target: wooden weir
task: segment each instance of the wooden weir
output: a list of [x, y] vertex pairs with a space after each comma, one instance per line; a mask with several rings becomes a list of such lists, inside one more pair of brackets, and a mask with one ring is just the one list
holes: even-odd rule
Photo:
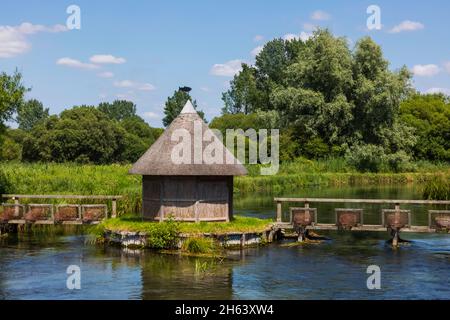
[[123, 196], [113, 195], [28, 195], [6, 194], [1, 197], [7, 199], [11, 199], [15, 203], [6, 203], [2, 204], [4, 211], [2, 217], [0, 213], [0, 223], [13, 224], [25, 224], [29, 223], [38, 224], [53, 224], [57, 223], [64, 224], [96, 224], [109, 217], [106, 204], [36, 204], [32, 203], [28, 204], [21, 204], [19, 199], [60, 199], [83, 200], [98, 200], [111, 201], [111, 218], [117, 217], [117, 202]]
[[[399, 207], [404, 204], [425, 205], [450, 205], [450, 200], [441, 201], [439, 200], [403, 200], [381, 199], [343, 199], [321, 198], [274, 198], [276, 205], [276, 222], [275, 227], [281, 229], [286, 229], [293, 228], [298, 233], [300, 242], [304, 239], [307, 230], [339, 230], [341, 229], [355, 231], [390, 231], [392, 238], [392, 244], [396, 247], [401, 240], [399, 236], [400, 230], [403, 232], [436, 232], [441, 231], [450, 233], [450, 210], [428, 210], [428, 225], [424, 226], [416, 226], [412, 225], [411, 214], [411, 210], [403, 210]], [[393, 209], [381, 209], [381, 224], [374, 225], [364, 223], [363, 214], [363, 209], [359, 208], [335, 208], [335, 223], [320, 223], [317, 209], [309, 207], [311, 203], [340, 203], [393, 205]], [[290, 222], [282, 222], [283, 210], [283, 203], [303, 203], [304, 207], [290, 207]]]

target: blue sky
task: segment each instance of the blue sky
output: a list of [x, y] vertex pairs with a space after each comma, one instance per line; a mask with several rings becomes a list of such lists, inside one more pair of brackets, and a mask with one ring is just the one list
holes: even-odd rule
[[[432, 0], [419, 2], [403, 1], [255, 1], [126, 1], [42, 1], [3, 0], [0, 15], [0, 70], [10, 73], [16, 68], [23, 73], [25, 84], [32, 88], [27, 98], [38, 98], [53, 114], [78, 104], [94, 104], [119, 98], [134, 101], [138, 107], [138, 113], [153, 126], [162, 126], [163, 106], [165, 101], [179, 86], [186, 85], [193, 88], [192, 94], [209, 120], [220, 113], [222, 105], [221, 95], [241, 62], [254, 63], [254, 54], [264, 42], [277, 37], [307, 37], [315, 26], [329, 27], [334, 34], [348, 37], [351, 44], [367, 34], [382, 46], [393, 70], [405, 65], [415, 72], [414, 86], [421, 91], [441, 91], [450, 93], [450, 80], [449, 1]], [[66, 30], [67, 7], [74, 4], [81, 8], [81, 30]], [[377, 4], [381, 10], [381, 30], [367, 30], [367, 6]]]

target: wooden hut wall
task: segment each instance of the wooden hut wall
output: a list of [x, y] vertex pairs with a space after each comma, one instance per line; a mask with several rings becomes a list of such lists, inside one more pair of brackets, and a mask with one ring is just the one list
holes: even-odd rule
[[158, 219], [161, 214], [161, 184], [162, 182], [161, 177], [155, 176], [143, 176], [143, 194], [142, 196], [143, 200], [143, 204], [142, 208], [143, 212], [143, 218], [151, 220]]
[[161, 218], [166, 219], [171, 215], [176, 219], [188, 221], [228, 221], [232, 211], [232, 176], [179, 176], [175, 177], [165, 176], [144, 176], [143, 183], [143, 218], [160, 220]]

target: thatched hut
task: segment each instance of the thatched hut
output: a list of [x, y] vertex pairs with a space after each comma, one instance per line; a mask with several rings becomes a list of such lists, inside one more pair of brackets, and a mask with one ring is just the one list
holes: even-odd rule
[[[232, 216], [233, 204], [233, 176], [247, 174], [246, 168], [226, 149], [222, 142], [211, 131], [195, 110], [190, 101], [188, 101], [179, 115], [159, 138], [133, 166], [128, 173], [143, 175], [143, 199], [142, 212], [145, 219], [161, 221], [170, 217], [185, 221], [229, 221]], [[214, 148], [214, 161], [208, 160], [202, 157], [204, 151], [210, 150]], [[185, 161], [179, 161], [177, 157], [181, 155]]]

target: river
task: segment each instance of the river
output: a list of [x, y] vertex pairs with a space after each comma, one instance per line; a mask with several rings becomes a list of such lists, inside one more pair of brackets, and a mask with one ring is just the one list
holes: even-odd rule
[[[117, 248], [105, 248], [89, 244], [88, 238], [82, 235], [46, 236], [33, 235], [8, 237], [0, 242], [0, 299], [400, 299], [450, 299], [450, 235], [434, 234], [403, 234], [404, 238], [412, 240], [411, 244], [395, 250], [385, 243], [388, 238], [386, 233], [366, 233], [326, 232], [332, 240], [319, 244], [287, 247], [282, 243], [275, 243], [265, 247], [246, 249], [242, 251], [230, 251], [228, 258], [221, 261], [210, 259], [158, 254], [147, 250], [124, 250]], [[304, 189], [277, 196], [352, 198], [375, 198], [420, 199], [420, 188], [411, 186], [385, 187], [357, 187]], [[274, 217], [275, 208], [272, 196], [261, 195], [256, 197], [236, 197], [235, 202], [235, 213], [263, 217]], [[81, 271], [81, 289], [69, 290], [66, 285], [67, 275], [66, 270], [69, 265], [78, 265]], [[370, 264], [380, 266], [381, 288], [373, 290], [367, 289], [367, 268]], [[413, 220], [418, 224], [426, 224], [426, 207], [413, 206]], [[377, 223], [379, 217], [379, 207], [365, 206], [365, 221]], [[332, 205], [317, 206], [321, 222], [326, 222], [332, 218]]]

